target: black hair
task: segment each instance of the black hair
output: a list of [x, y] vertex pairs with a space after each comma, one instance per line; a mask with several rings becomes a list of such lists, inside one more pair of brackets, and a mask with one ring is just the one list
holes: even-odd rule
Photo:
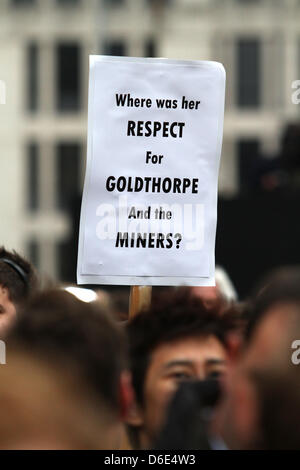
[[21, 256], [15, 251], [7, 251], [4, 247], [0, 247], [0, 285], [8, 289], [10, 300], [15, 303], [20, 303], [28, 298], [38, 287], [38, 279], [34, 268], [31, 263]]
[[128, 323], [127, 328], [129, 339], [130, 364], [132, 375], [132, 380], [137, 400], [141, 404], [143, 404], [144, 398], [144, 382], [153, 351], [162, 344], [169, 343], [186, 338], [214, 336], [225, 346], [227, 345], [227, 334], [237, 328], [237, 321], [234, 313], [221, 315], [218, 310], [208, 310], [200, 299], [191, 296], [188, 289], [180, 289], [163, 293], [154, 300], [151, 307], [138, 315]]
[[82, 302], [72, 295], [62, 290], [51, 290], [40, 293], [32, 298], [20, 312], [15, 326], [7, 340], [7, 343], [23, 348], [31, 353], [52, 363], [57, 361], [62, 367], [72, 367], [84, 380], [94, 394], [104, 398], [106, 404], [116, 411], [119, 411], [119, 386], [120, 374], [126, 366], [127, 353], [125, 335], [119, 326], [95, 303], [90, 304]]

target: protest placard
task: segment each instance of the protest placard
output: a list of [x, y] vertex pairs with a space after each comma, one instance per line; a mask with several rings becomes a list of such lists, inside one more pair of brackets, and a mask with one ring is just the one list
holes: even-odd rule
[[77, 283], [139, 285], [214, 285], [214, 258], [217, 212], [217, 196], [218, 174], [222, 142], [225, 92], [225, 72], [223, 66], [217, 62], [183, 61], [160, 59], [117, 58], [102, 56], [90, 56], [90, 75], [87, 167], [81, 214]]

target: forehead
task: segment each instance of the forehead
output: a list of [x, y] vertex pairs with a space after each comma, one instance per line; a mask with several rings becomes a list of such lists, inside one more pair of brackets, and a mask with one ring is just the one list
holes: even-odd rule
[[153, 352], [151, 358], [151, 367], [158, 367], [172, 361], [181, 360], [189, 361], [189, 362], [197, 364], [212, 359], [224, 360], [226, 357], [226, 352], [225, 348], [219, 340], [214, 336], [212, 335], [204, 337], [187, 338], [159, 345]]
[[206, 299], [213, 300], [217, 299], [220, 295], [220, 292], [217, 286], [199, 286], [197, 287], [192, 287], [191, 290], [193, 294], [201, 298]]

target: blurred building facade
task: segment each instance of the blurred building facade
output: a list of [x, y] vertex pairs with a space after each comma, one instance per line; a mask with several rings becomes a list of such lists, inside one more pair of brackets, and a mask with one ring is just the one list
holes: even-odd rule
[[281, 133], [286, 123], [299, 119], [300, 107], [292, 103], [292, 82], [300, 78], [300, 0], [0, 0], [0, 78], [6, 85], [6, 105], [0, 105], [0, 169], [2, 177], [1, 192], [1, 243], [19, 250], [31, 258], [42, 271], [55, 278], [64, 277], [65, 242], [71, 235], [70, 208], [82, 189], [85, 165], [87, 118], [88, 54], [143, 56], [155, 56], [186, 59], [219, 60], [224, 64], [227, 72], [227, 95], [224, 140], [220, 178], [220, 194], [229, 197], [237, 195], [246, 180], [249, 158], [260, 153], [271, 156], [278, 152]]

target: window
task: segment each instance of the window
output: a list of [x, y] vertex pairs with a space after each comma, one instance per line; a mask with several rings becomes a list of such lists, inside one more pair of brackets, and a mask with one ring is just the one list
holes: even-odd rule
[[298, 46], [297, 44], [298, 48], [297, 61], [297, 79], [299, 79], [300, 81], [300, 36], [299, 34], [298, 41]]
[[259, 139], [253, 138], [251, 139], [242, 139], [237, 142], [238, 161], [239, 167], [239, 174], [240, 186], [242, 193], [247, 192], [252, 189], [256, 187], [257, 183], [256, 179], [257, 177], [257, 173], [259, 170], [260, 148], [260, 144]]
[[124, 41], [120, 40], [106, 40], [104, 44], [104, 55], [118, 56], [122, 56], [126, 55], [126, 47]]
[[107, 7], [119, 7], [124, 5], [126, 1], [127, 0], [99, 0], [102, 1], [103, 5]]
[[26, 92], [27, 98], [27, 109], [31, 112], [37, 111], [38, 107], [38, 68], [39, 54], [38, 47], [36, 43], [30, 43], [27, 49], [27, 94]]
[[11, 5], [15, 7], [23, 7], [32, 6], [36, 5], [36, 0], [11, 0]]
[[156, 43], [154, 39], [153, 38], [149, 38], [146, 42], [145, 47], [145, 57], [150, 57], [148, 58], [157, 57], [157, 52]]
[[69, 239], [64, 240], [57, 243], [56, 248], [57, 257], [56, 255], [58, 274], [59, 279], [67, 282], [76, 283], [76, 271], [78, 251], [79, 227], [80, 223], [81, 201], [81, 194], [75, 198], [70, 212], [69, 213], [71, 224], [71, 231]]
[[81, 167], [80, 163], [81, 155], [81, 145], [77, 143], [62, 142], [57, 145], [56, 154], [56, 164], [57, 186], [56, 190], [57, 198], [57, 205], [60, 210], [69, 210], [81, 189]]
[[245, 4], [245, 6], [258, 4], [262, 1], [260, 0], [235, 0], [238, 2], [236, 3]]
[[147, 3], [150, 8], [158, 6], [163, 7], [168, 6], [170, 4], [171, 0], [146, 0], [146, 5]]
[[28, 144], [27, 151], [27, 175], [28, 201], [27, 206], [30, 211], [37, 211], [39, 203], [38, 185], [39, 163], [39, 149], [37, 144], [33, 142]]
[[256, 108], [260, 106], [261, 98], [261, 74], [260, 67], [261, 45], [259, 40], [255, 39], [240, 39], [237, 44], [237, 71], [238, 75], [237, 88], [237, 103], [240, 108]]
[[27, 249], [28, 255], [28, 257], [30, 261], [34, 266], [35, 268], [39, 269], [40, 265], [40, 251], [38, 242], [36, 240], [32, 240], [30, 241], [29, 241]]
[[60, 6], [64, 7], [65, 6], [77, 6], [80, 2], [82, 0], [56, 0], [56, 3]]
[[67, 44], [58, 44], [56, 52], [56, 79], [57, 101], [57, 110], [61, 112], [69, 111], [78, 111], [81, 106], [81, 86], [80, 63], [80, 48], [78, 44], [73, 43]]

